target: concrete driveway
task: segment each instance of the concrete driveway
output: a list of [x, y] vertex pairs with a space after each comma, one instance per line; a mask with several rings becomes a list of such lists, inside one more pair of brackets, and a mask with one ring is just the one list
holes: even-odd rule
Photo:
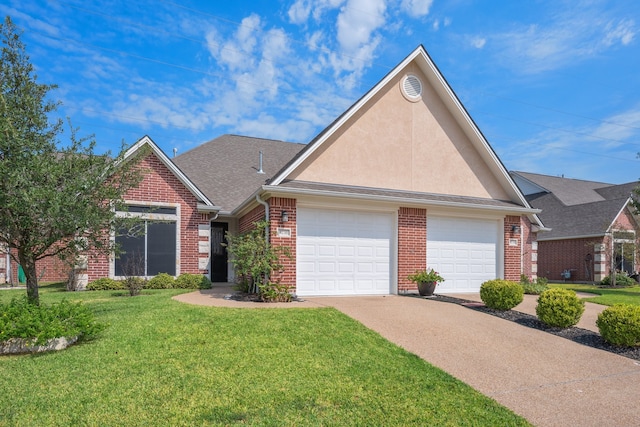
[[[491, 397], [538, 426], [640, 426], [640, 407], [637, 403], [640, 392], [640, 363], [602, 350], [593, 349], [553, 335], [454, 304], [427, 299], [398, 296], [372, 296], [368, 297], [312, 297], [301, 303], [288, 304], [289, 307], [333, 307], [359, 321], [391, 341], [449, 373], [487, 396]], [[221, 295], [201, 292], [176, 297], [186, 302], [209, 305], [250, 306], [245, 303], [223, 300]]]

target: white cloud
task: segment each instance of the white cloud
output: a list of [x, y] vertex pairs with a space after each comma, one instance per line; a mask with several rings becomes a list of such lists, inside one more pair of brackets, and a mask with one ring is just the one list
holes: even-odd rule
[[510, 31], [485, 36], [495, 48], [495, 53], [504, 64], [526, 73], [537, 73], [566, 66], [598, 55], [608, 49], [631, 44], [638, 30], [634, 21], [629, 19], [613, 20], [609, 18], [606, 11], [593, 8], [572, 8], [567, 10], [547, 12], [553, 18], [546, 24], [518, 24]]
[[485, 46], [486, 42], [486, 38], [480, 37], [475, 37], [471, 39], [471, 45], [476, 48], [481, 49]]
[[402, 0], [401, 8], [411, 16], [414, 17], [422, 17], [427, 15], [434, 0]]
[[288, 14], [290, 22], [296, 24], [300, 24], [304, 23], [308, 20], [311, 10], [311, 0], [298, 0], [288, 9]]

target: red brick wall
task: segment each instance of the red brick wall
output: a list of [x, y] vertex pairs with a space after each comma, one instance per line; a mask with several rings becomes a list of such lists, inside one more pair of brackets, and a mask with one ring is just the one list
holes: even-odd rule
[[[521, 216], [506, 216], [504, 222], [504, 277], [506, 280], [519, 281], [521, 272], [523, 271], [522, 243], [521, 239], [526, 238], [524, 231], [527, 227], [523, 224]], [[516, 233], [513, 229], [514, 226], [520, 227], [520, 232]], [[517, 241], [517, 244], [513, 246], [509, 243], [513, 240]]]
[[[603, 238], [584, 238], [582, 239], [574, 239], [547, 241], [539, 241], [538, 252], [538, 276], [546, 278], [553, 281], [563, 281], [564, 279], [561, 274], [565, 270], [569, 269], [572, 272], [571, 281], [592, 281], [594, 270], [594, 245], [603, 243]], [[590, 277], [587, 276], [587, 266], [590, 272]], [[590, 261], [585, 262], [588, 254], [590, 258]]]
[[427, 209], [411, 208], [407, 208], [401, 207], [398, 211], [398, 293], [417, 289], [417, 285], [407, 279], [408, 275], [414, 273], [417, 269], [426, 269], [427, 216]]
[[[285, 268], [282, 272], [273, 275], [272, 280], [289, 286], [293, 292], [295, 292], [297, 279], [296, 272], [297, 218], [296, 199], [273, 197], [268, 200], [270, 211], [271, 245], [276, 246], [285, 247], [291, 257], [281, 255], [280, 262]], [[277, 228], [286, 228], [291, 232], [291, 237], [278, 237], [277, 232]], [[288, 221], [282, 223], [282, 212], [287, 211]]]
[[261, 221], [265, 219], [265, 210], [264, 206], [260, 205], [246, 214], [242, 216], [239, 220], [239, 228], [238, 232], [241, 234], [246, 232], [254, 228], [254, 223]]
[[[198, 234], [198, 224], [209, 224], [209, 215], [197, 212], [198, 201], [193, 195], [154, 154], [150, 154], [138, 164], [146, 173], [140, 185], [126, 194], [124, 199], [143, 203], [148, 202], [180, 204], [180, 258], [179, 273], [192, 273], [207, 274], [209, 270], [199, 270], [198, 259], [201, 255], [204, 259], [208, 254], [199, 254], [197, 241], [201, 240]], [[101, 255], [95, 255], [89, 259], [88, 279], [91, 281], [101, 277], [107, 277], [109, 272], [109, 260], [107, 256]]]
[[521, 229], [523, 243], [523, 250], [522, 254], [523, 264], [523, 269], [522, 273], [532, 280], [537, 279], [537, 260], [538, 256], [537, 241], [537, 233], [532, 232], [532, 222], [524, 215], [521, 219], [522, 228]]

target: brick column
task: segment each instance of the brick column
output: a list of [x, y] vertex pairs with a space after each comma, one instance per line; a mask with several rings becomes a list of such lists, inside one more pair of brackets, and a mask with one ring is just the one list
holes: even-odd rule
[[[283, 247], [289, 252], [290, 257], [283, 255], [280, 258], [280, 263], [285, 267], [282, 272], [273, 275], [272, 280], [290, 286], [290, 292], [295, 293], [297, 280], [296, 267], [297, 227], [297, 216], [296, 199], [273, 197], [268, 200], [270, 208], [270, 213], [271, 245]], [[283, 212], [287, 213], [287, 222], [283, 221]]]
[[427, 219], [427, 213], [426, 209], [412, 208], [407, 208], [401, 207], [398, 212], [398, 293], [406, 292], [410, 290], [417, 290], [417, 285], [407, 279], [407, 276], [420, 269], [426, 269]]

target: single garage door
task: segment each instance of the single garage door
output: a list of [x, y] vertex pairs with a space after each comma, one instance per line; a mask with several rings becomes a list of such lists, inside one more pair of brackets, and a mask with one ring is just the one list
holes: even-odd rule
[[355, 295], [390, 294], [390, 269], [393, 228], [393, 216], [389, 213], [378, 213], [324, 209], [298, 208], [297, 213], [297, 294], [302, 296], [321, 295]]
[[484, 281], [497, 278], [497, 272], [499, 228], [500, 220], [473, 219], [429, 216], [427, 220], [427, 265], [440, 273], [446, 281], [439, 284], [436, 293], [452, 293], [479, 292], [480, 286]]

